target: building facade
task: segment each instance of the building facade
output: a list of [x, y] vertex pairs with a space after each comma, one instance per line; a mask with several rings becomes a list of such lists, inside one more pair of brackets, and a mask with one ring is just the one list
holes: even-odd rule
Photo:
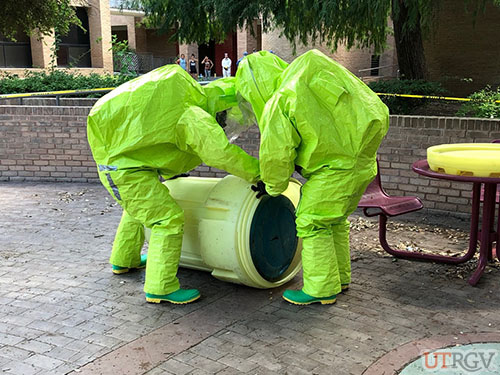
[[[71, 0], [84, 29], [73, 26], [67, 36], [48, 35], [41, 38], [35, 31], [32, 36], [18, 35], [16, 43], [0, 36], [0, 72], [14, 73], [22, 76], [26, 71], [35, 71], [52, 67], [85, 74], [92, 73], [110, 73], [121, 70], [117, 60], [113, 67], [112, 37], [119, 41], [128, 41], [133, 59], [133, 69], [142, 74], [162, 65], [174, 63], [182, 53], [188, 60], [193, 53], [198, 60], [198, 74], [203, 73], [202, 59], [207, 55], [213, 62], [212, 76], [222, 76], [221, 62], [226, 52], [233, 62], [232, 71], [234, 76], [237, 61], [245, 51], [249, 53], [255, 50], [271, 50], [286, 61], [290, 62], [297, 56], [312, 48], [317, 48], [330, 56], [365, 81], [398, 77], [397, 55], [393, 35], [388, 36], [386, 50], [377, 56], [371, 49], [347, 49], [341, 46], [333, 53], [324, 45], [297, 45], [296, 51], [280, 34], [280, 30], [262, 31], [260, 19], [255, 20], [252, 26], [253, 34], [248, 26], [228, 35], [223, 43], [218, 44], [213, 41], [202, 45], [177, 43], [171, 39], [172, 34], [162, 34], [143, 25], [144, 13], [136, 10], [120, 9], [120, 0]], [[424, 48], [430, 80], [441, 82], [451, 95], [467, 95], [489, 84], [494, 87], [500, 85], [500, 43], [497, 36], [500, 28], [500, 8], [487, 1], [485, 9], [475, 16], [465, 1], [443, 0], [440, 4], [430, 31], [424, 43]]]
[[[35, 30], [31, 36], [23, 35], [18, 36], [17, 41], [13, 42], [0, 36], [0, 72], [15, 74], [22, 76], [28, 71], [38, 71], [50, 68], [62, 69], [70, 69], [81, 74], [100, 73], [112, 73], [112, 67], [110, 13], [108, 0], [73, 0], [71, 4], [75, 6], [76, 13], [82, 24], [83, 29], [73, 25], [67, 36], [59, 36], [54, 32], [50, 35], [40, 36]], [[58, 42], [56, 48], [56, 38]]]
[[260, 20], [254, 20], [253, 34], [247, 26], [229, 35], [223, 44], [210, 43], [209, 45], [183, 44], [179, 45], [179, 51], [187, 56], [194, 54], [201, 61], [206, 54], [215, 64], [215, 72], [218, 77], [222, 74], [221, 61], [226, 52], [233, 62], [232, 74], [234, 75], [236, 61], [243, 56], [244, 52], [252, 53], [253, 51], [266, 50], [271, 51], [286, 61], [291, 62], [298, 56], [313, 48], [317, 48], [340, 63], [356, 75], [367, 81], [375, 79], [384, 79], [397, 77], [398, 72], [396, 51], [394, 45], [394, 40], [392, 36], [388, 37], [386, 50], [381, 55], [375, 55], [371, 49], [360, 49], [354, 48], [347, 50], [344, 46], [340, 46], [334, 53], [327, 47], [321, 44], [304, 46], [298, 43], [295, 50], [287, 40], [280, 36], [281, 30], [262, 31]]
[[[131, 52], [130, 57], [132, 60], [131, 69], [139, 73], [144, 73], [161, 66], [171, 63], [175, 63], [179, 50], [179, 44], [171, 40], [172, 34], [160, 34], [154, 29], [145, 27], [142, 22], [145, 14], [141, 11], [122, 9], [116, 7], [110, 9], [111, 15], [111, 29], [112, 35], [118, 42], [127, 41]], [[114, 66], [116, 71], [120, 71], [121, 63], [118, 57], [115, 56]]]
[[273, 30], [273, 31], [262, 33], [262, 49], [267, 50], [271, 50], [287, 62], [291, 62], [296, 57], [311, 49], [315, 48], [321, 51], [345, 67], [354, 74], [366, 81], [377, 79], [384, 79], [395, 78], [398, 74], [397, 57], [394, 42], [392, 35], [387, 38], [387, 47], [382, 54], [375, 54], [372, 49], [367, 49], [352, 48], [348, 50], [345, 46], [340, 46], [334, 53], [326, 46], [321, 44], [305, 46], [297, 42], [295, 51], [290, 43], [280, 36], [280, 30]]
[[488, 85], [495, 87], [500, 86], [500, 7], [493, 5], [491, 1], [486, 2], [484, 10], [479, 11], [474, 17], [474, 4], [453, 0], [443, 0], [435, 17], [431, 31], [424, 45], [427, 67], [429, 74], [429, 80], [440, 81], [451, 94], [460, 96], [467, 95]]

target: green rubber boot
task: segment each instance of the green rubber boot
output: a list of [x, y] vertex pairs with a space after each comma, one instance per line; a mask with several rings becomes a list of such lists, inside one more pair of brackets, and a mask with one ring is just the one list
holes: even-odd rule
[[336, 294], [328, 297], [314, 297], [309, 295], [305, 293], [301, 290], [285, 290], [283, 297], [286, 301], [296, 305], [308, 305], [314, 303], [328, 304], [332, 304], [336, 302]]
[[146, 301], [150, 303], [160, 303], [163, 301], [169, 302], [175, 304], [187, 304], [192, 302], [200, 298], [200, 292], [196, 289], [178, 289], [178, 290], [169, 294], [165, 295], [158, 295], [146, 293]]
[[137, 267], [132, 268], [116, 266], [117, 265], [112, 265], [112, 272], [115, 274], [121, 274], [129, 272], [131, 270], [136, 269], [143, 268], [146, 266], [147, 260], [147, 254], [142, 254], [141, 257], [141, 261], [139, 266]]

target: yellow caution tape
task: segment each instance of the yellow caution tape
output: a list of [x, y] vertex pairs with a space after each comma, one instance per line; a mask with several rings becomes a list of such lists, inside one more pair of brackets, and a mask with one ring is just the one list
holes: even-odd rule
[[[25, 93], [13, 94], [4, 94], [0, 95], [0, 99], [19, 98], [31, 97], [44, 96], [53, 96], [73, 94], [86, 94], [88, 93], [110, 91], [114, 89], [114, 86], [109, 88], [84, 89], [78, 90], [50, 91], [46, 92]], [[398, 97], [420, 99], [447, 100], [445, 101], [481, 102], [485, 102], [496, 103], [500, 104], [500, 100], [474, 99], [469, 98], [449, 97], [440, 96], [422, 95], [404, 94], [382, 93], [377, 93], [377, 95], [382, 96]]]
[[408, 98], [429, 99], [439, 100], [456, 101], [464, 101], [483, 102], [500, 103], [500, 100], [475, 99], [467, 98], [449, 97], [437, 96], [423, 95], [401, 94], [381, 93], [377, 93], [377, 95], [381, 96], [404, 97]]

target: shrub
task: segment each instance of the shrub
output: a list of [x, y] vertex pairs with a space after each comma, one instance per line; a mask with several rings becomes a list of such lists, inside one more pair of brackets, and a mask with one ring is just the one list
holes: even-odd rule
[[138, 63], [137, 56], [134, 50], [130, 48], [127, 40], [123, 41], [118, 41], [117, 36], [112, 34], [112, 46], [109, 50], [113, 52], [114, 71], [119, 71], [123, 75], [136, 75], [138, 68]]
[[[115, 87], [135, 77], [130, 75], [108, 75], [91, 74], [87, 76], [79, 74], [72, 74], [63, 70], [53, 70], [48, 72], [27, 72], [24, 78], [11, 74], [6, 73], [0, 76], [0, 94], [9, 94], [48, 91], [70, 90]], [[96, 94], [92, 94], [94, 97]]]
[[[422, 80], [407, 80], [393, 79], [395, 80], [378, 81], [369, 83], [370, 88], [377, 93], [409, 94], [420, 95], [440, 96], [444, 95], [446, 91], [439, 82], [433, 82]], [[425, 104], [429, 100], [425, 99], [418, 99], [383, 96], [379, 96], [382, 100], [389, 108], [391, 114], [406, 114], [410, 113], [415, 109]]]
[[494, 91], [489, 85], [487, 87], [470, 95], [468, 98], [473, 99], [480, 100], [482, 101], [475, 101], [467, 102], [463, 104], [457, 113], [457, 115], [462, 116], [476, 117], [489, 118], [500, 118], [500, 103], [495, 103], [495, 101], [500, 100], [500, 86]]

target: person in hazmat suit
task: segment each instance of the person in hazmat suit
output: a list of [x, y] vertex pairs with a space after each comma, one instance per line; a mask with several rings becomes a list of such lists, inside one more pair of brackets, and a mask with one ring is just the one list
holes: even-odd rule
[[296, 214], [297, 233], [303, 240], [302, 260], [303, 264], [303, 290], [286, 290], [282, 297], [289, 302], [303, 305], [318, 302], [325, 304], [334, 303], [338, 294], [349, 286], [351, 279], [348, 217], [355, 209], [365, 189], [377, 173], [376, 152], [388, 129], [389, 119], [388, 109], [373, 91], [346, 69], [317, 50], [312, 50], [297, 58], [289, 65], [274, 54], [263, 51], [248, 56], [241, 61], [236, 76], [237, 95], [241, 95], [251, 106], [255, 114], [261, 134], [261, 140], [259, 156], [261, 178], [267, 192], [274, 197], [285, 191], [294, 170], [298, 170], [307, 181], [302, 187], [301, 198]]
[[[189, 303], [201, 297], [197, 289], [182, 289], [176, 276], [181, 252], [184, 219], [183, 211], [170, 195], [167, 187], [160, 182], [159, 176], [168, 179], [191, 170], [203, 162], [210, 166], [223, 169], [250, 182], [256, 182], [259, 177], [258, 160], [250, 156], [237, 146], [230, 143], [215, 117], [220, 112], [235, 105], [234, 83], [227, 82], [235, 77], [217, 81], [203, 88], [178, 65], [166, 65], [120, 86], [100, 99], [93, 107], [88, 117], [88, 140], [97, 165], [101, 182], [124, 210], [113, 245], [110, 261], [114, 273], [124, 273], [132, 269], [146, 266], [146, 272], [144, 289], [147, 301], [156, 303], [166, 301], [177, 304]], [[144, 227], [152, 228], [147, 257], [140, 255], [144, 240]], [[227, 89], [234, 91], [228, 94]]]

